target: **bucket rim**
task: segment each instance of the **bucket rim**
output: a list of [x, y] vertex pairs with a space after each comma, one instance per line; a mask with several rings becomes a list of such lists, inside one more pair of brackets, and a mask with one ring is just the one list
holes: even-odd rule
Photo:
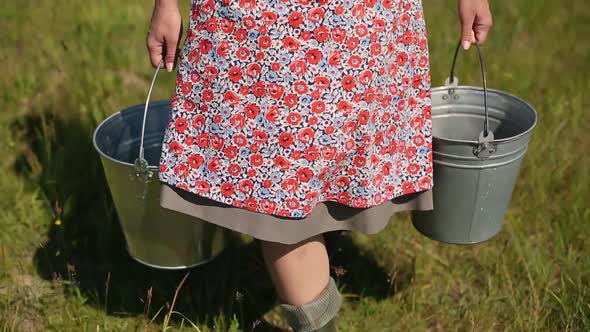
[[[505, 96], [523, 104], [531, 111], [534, 117], [533, 124], [525, 131], [517, 135], [505, 138], [492, 140], [491, 143], [501, 143], [516, 140], [532, 132], [538, 122], [538, 115], [536, 109], [530, 103], [523, 99], [506, 91], [490, 88], [485, 89], [489, 99], [489, 94], [492, 93]], [[456, 86], [439, 86], [431, 89], [431, 94], [435, 92], [451, 89], [458, 90], [472, 90], [484, 93], [483, 87], [464, 85], [458, 85]], [[433, 131], [433, 138], [443, 141], [455, 143], [463, 143], [478, 144], [479, 140], [469, 140], [453, 139], [435, 136]]]
[[[110, 156], [105, 153], [98, 147], [97, 142], [97, 135], [102, 128], [116, 117], [121, 116], [122, 113], [136, 109], [140, 109], [143, 110], [145, 106], [145, 102], [141, 104], [137, 104], [126, 108], [112, 114], [104, 119], [95, 129], [93, 133], [93, 140], [92, 138], [94, 148], [101, 156], [111, 161], [122, 165], [134, 167], [134, 164], [116, 159]], [[150, 102], [149, 109], [155, 106], [159, 106], [167, 104], [170, 105], [172, 100], [166, 100], [161, 100]], [[159, 170], [159, 165], [148, 165], [148, 168], [152, 170]]]

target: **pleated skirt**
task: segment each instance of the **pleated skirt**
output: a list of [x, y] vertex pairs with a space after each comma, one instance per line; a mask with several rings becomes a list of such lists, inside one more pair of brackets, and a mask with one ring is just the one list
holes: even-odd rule
[[292, 218], [266, 214], [232, 206], [209, 199], [160, 181], [160, 203], [161, 207], [193, 216], [201, 220], [241, 233], [246, 234], [256, 239], [287, 244], [294, 244], [321, 233], [340, 230], [355, 231], [367, 234], [376, 234], [385, 228], [393, 215], [398, 212], [417, 210], [421, 211], [434, 209], [433, 202], [432, 189], [403, 195], [369, 208], [355, 208], [333, 201], [323, 202], [315, 206], [306, 218]]

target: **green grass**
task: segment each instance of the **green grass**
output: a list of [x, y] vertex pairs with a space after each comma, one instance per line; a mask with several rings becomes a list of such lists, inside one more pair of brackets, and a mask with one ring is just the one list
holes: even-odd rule
[[[147, 331], [172, 330], [229, 331], [273, 331], [256, 320], [266, 320], [285, 325], [278, 315], [277, 300], [255, 241], [240, 236], [235, 246], [207, 266], [191, 269], [171, 309], [176, 290], [186, 271], [165, 271], [146, 268], [128, 257], [98, 155], [92, 147], [92, 131], [106, 116], [144, 100], [152, 72], [144, 43], [151, 12], [150, 2], [38, 0], [0, 3], [0, 107], [0, 331]], [[347, 234], [331, 244], [333, 272], [346, 299], [338, 325], [344, 331], [590, 331], [590, 209], [589, 110], [590, 32], [590, 8], [584, 0], [561, 1], [491, 0], [496, 24], [483, 50], [490, 87], [511, 92], [534, 105], [540, 117], [522, 167], [502, 232], [489, 242], [473, 246], [449, 246], [429, 240], [413, 230], [407, 212], [396, 215], [384, 231], [373, 236], [357, 233]], [[446, 78], [459, 31], [454, 2], [425, 0], [433, 84], [438, 87]], [[480, 85], [477, 57], [473, 51], [461, 54], [457, 73], [465, 85]], [[168, 99], [173, 91], [174, 74], [161, 74], [153, 98]], [[183, 1], [183, 13], [186, 21], [189, 1]]]

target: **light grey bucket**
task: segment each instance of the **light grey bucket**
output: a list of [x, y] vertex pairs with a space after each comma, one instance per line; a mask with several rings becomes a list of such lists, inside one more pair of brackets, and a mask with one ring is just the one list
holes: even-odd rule
[[171, 109], [171, 101], [148, 102], [158, 71], [163, 64], [159, 64], [154, 75], [146, 103], [125, 109], [108, 117], [94, 130], [93, 141], [95, 149], [99, 152], [103, 168], [125, 238], [127, 250], [132, 258], [148, 266], [163, 269], [183, 269], [203, 264], [218, 256], [227, 246], [228, 230], [194, 217], [161, 207], [159, 202], [160, 184], [158, 178], [159, 162], [165, 129]]
[[533, 130], [537, 122], [537, 114], [533, 107], [523, 100], [508, 93], [487, 88], [484, 66], [480, 47], [477, 45], [484, 87], [459, 86], [454, 73], [456, 60], [461, 45], [457, 45], [450, 75], [445, 86], [432, 89], [433, 153], [433, 198], [434, 209], [426, 211], [412, 211], [412, 222], [415, 228], [425, 236], [438, 241], [454, 244], [475, 244], [491, 239], [501, 230], [521, 166]]

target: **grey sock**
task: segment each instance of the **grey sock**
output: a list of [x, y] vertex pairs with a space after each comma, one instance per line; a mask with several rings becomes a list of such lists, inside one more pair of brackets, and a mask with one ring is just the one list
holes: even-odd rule
[[316, 330], [323, 326], [336, 316], [342, 304], [343, 300], [342, 296], [339, 292], [334, 279], [330, 276], [328, 285], [317, 297], [310, 302], [300, 306], [295, 306], [283, 303], [280, 306], [284, 316], [295, 332], [308, 332]]

